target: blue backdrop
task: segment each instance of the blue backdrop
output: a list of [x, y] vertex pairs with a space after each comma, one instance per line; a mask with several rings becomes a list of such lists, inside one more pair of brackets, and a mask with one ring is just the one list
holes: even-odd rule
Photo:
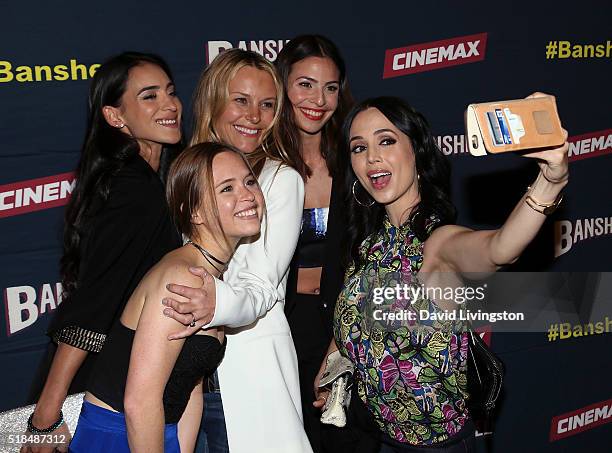
[[[62, 207], [68, 199], [85, 126], [88, 83], [98, 64], [111, 55], [126, 50], [156, 52], [168, 60], [175, 76], [178, 92], [189, 112], [192, 91], [200, 71], [219, 50], [230, 46], [254, 49], [273, 61], [287, 39], [302, 33], [323, 33], [338, 44], [347, 62], [350, 83], [357, 100], [376, 95], [401, 95], [429, 118], [443, 151], [452, 162], [454, 199], [460, 214], [458, 223], [477, 228], [495, 227], [507, 215], [537, 172], [534, 162], [511, 155], [475, 159], [467, 154], [464, 142], [463, 112], [468, 103], [523, 97], [536, 90], [556, 95], [561, 119], [570, 136], [571, 181], [562, 207], [553, 215], [515, 269], [564, 272], [612, 271], [612, 192], [609, 187], [612, 164], [611, 68], [610, 3], [588, 0], [576, 3], [517, 1], [494, 5], [490, 2], [372, 2], [368, 1], [334, 2], [128, 2], [109, 4], [82, 2], [3, 2], [0, 32], [0, 282], [5, 323], [0, 329], [0, 411], [33, 402], [49, 342], [44, 333], [60, 295], [58, 265], [61, 252]], [[482, 436], [493, 443], [493, 451], [511, 451], [528, 445], [527, 451], [609, 451], [612, 415], [610, 334], [603, 334], [551, 342], [545, 333], [493, 335], [492, 345], [505, 361], [508, 370], [502, 405], [493, 435]]]

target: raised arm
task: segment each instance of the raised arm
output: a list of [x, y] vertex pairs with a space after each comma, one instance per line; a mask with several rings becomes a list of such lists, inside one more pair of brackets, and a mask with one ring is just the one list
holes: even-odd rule
[[539, 159], [540, 172], [529, 190], [525, 193], [501, 228], [496, 230], [474, 231], [467, 228], [454, 225], [441, 227], [435, 231], [426, 243], [424, 254], [426, 264], [428, 259], [436, 263], [432, 268], [450, 269], [459, 272], [492, 272], [504, 265], [513, 263], [537, 234], [546, 218], [545, 214], [537, 211], [542, 209], [538, 205], [548, 205], [554, 202], [568, 181], [568, 145], [566, 142], [562, 147], [527, 154], [524, 156]]

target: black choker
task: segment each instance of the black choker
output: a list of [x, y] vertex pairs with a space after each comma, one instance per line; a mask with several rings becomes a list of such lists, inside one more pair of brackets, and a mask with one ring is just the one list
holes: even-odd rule
[[[193, 245], [203, 256], [207, 262], [221, 274], [225, 271], [228, 263], [220, 260], [198, 244], [190, 240], [187, 240], [187, 243]], [[220, 270], [213, 262], [213, 261], [217, 263], [222, 266]]]

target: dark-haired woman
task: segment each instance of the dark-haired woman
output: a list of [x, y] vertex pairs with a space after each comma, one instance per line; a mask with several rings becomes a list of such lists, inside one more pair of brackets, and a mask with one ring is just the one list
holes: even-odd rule
[[283, 48], [275, 64], [285, 86], [285, 100], [281, 118], [283, 138], [288, 145], [298, 150], [307, 177], [305, 183], [305, 200], [299, 241], [293, 259], [288, 283], [285, 309], [296, 348], [298, 358], [304, 427], [315, 452], [322, 451], [320, 412], [312, 406], [313, 383], [332, 336], [333, 307], [342, 283], [343, 271], [339, 260], [341, 239], [345, 225], [343, 202], [344, 196], [339, 147], [340, 127], [352, 103], [344, 62], [337, 47], [327, 38], [317, 35], [303, 35], [293, 39]]
[[189, 272], [189, 267], [201, 266], [211, 275], [219, 277], [241, 239], [259, 235], [264, 204], [262, 192], [250, 167], [240, 151], [227, 145], [206, 142], [191, 147], [182, 152], [173, 164], [168, 175], [167, 197], [171, 215], [179, 231], [187, 240], [184, 246], [169, 253], [147, 273], [130, 297], [123, 312], [111, 329], [105, 346], [96, 362], [70, 451], [76, 453], [171, 453], [193, 452], [202, 414], [202, 379], [211, 375], [221, 360], [225, 349], [225, 335], [222, 327], [202, 330], [186, 339], [168, 341], [167, 336], [180, 324], [165, 316], [159, 308], [161, 299], [169, 295], [166, 286], [170, 281], [193, 286], [200, 280]]
[[[450, 299], [433, 300], [423, 297], [411, 300], [404, 308], [415, 311], [417, 324], [373, 323], [372, 288], [396, 282], [430, 288], [461, 287], [460, 273], [469, 272], [492, 272], [516, 260], [544, 223], [547, 213], [559, 203], [561, 191], [568, 181], [567, 143], [558, 148], [524, 154], [539, 161], [540, 173], [500, 229], [487, 231], [476, 231], [454, 224], [455, 212], [449, 198], [449, 166], [434, 141], [425, 118], [398, 98], [376, 98], [359, 103], [348, 115], [343, 128], [344, 143], [350, 155], [348, 186], [354, 195], [349, 207], [350, 266], [334, 314], [334, 341], [329, 350], [337, 349], [354, 363], [358, 397], [375, 419], [383, 444], [381, 452], [412, 452], [420, 451], [465, 452], [474, 450], [474, 427], [467, 408], [467, 333], [460, 321], [419, 322], [420, 310], [436, 314], [456, 309], [456, 303]], [[322, 408], [325, 394], [321, 392], [315, 404]]]
[[[113, 321], [119, 316], [129, 297], [147, 271], [168, 252], [181, 245], [179, 236], [171, 221], [164, 195], [163, 185], [157, 173], [164, 146], [177, 144], [181, 139], [181, 107], [168, 65], [157, 56], [138, 53], [124, 53], [109, 60], [98, 69], [90, 87], [88, 128], [76, 177], [77, 183], [66, 212], [64, 235], [64, 254], [61, 261], [61, 272], [65, 297], [50, 327], [50, 334], [58, 346], [46, 382], [28, 426], [31, 433], [49, 432], [70, 437], [61, 412], [62, 405], [72, 381], [88, 354], [100, 352]], [[54, 446], [29, 445], [22, 448], [22, 452], [46, 453], [54, 451]]]

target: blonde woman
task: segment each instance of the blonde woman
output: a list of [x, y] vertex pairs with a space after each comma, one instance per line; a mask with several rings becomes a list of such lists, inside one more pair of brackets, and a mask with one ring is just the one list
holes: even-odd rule
[[[218, 140], [234, 145], [246, 154], [256, 173], [268, 209], [259, 239], [239, 246], [231, 261], [222, 281], [200, 269], [193, 272], [202, 277], [203, 283], [201, 289], [171, 284], [170, 291], [191, 300], [184, 302], [169, 298], [164, 300], [166, 314], [190, 327], [170, 338], [182, 338], [203, 327], [227, 326], [228, 344], [224, 359], [217, 372], [229, 448], [233, 453], [248, 452], [312, 452], [303, 428], [297, 360], [292, 338], [284, 312], [284, 302], [288, 270], [298, 239], [304, 200], [304, 183], [295, 151], [279, 145], [278, 123], [283, 95], [283, 87], [271, 64], [258, 54], [237, 49], [219, 55], [203, 73], [197, 86], [194, 102], [195, 125], [192, 143], [208, 140]], [[209, 451], [224, 451], [215, 444]], [[205, 416], [203, 426], [204, 431], [209, 419]]]

